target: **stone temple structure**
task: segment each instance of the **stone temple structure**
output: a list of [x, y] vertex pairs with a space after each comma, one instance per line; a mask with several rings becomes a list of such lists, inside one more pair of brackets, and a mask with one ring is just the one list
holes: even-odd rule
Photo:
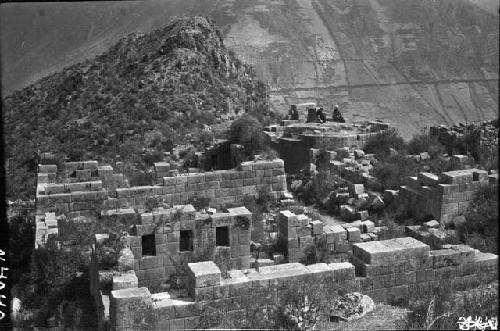
[[283, 120], [280, 126], [271, 126], [266, 129], [272, 140], [272, 147], [279, 152], [280, 157], [285, 161], [285, 172], [294, 174], [309, 164], [309, 150], [321, 144], [328, 145], [329, 149], [333, 150], [340, 148], [355, 146], [362, 148], [370, 137], [391, 128], [389, 124], [375, 121], [371, 121], [355, 123], [338, 123], [334, 122], [318, 123], [305, 123], [297, 121], [287, 120]]

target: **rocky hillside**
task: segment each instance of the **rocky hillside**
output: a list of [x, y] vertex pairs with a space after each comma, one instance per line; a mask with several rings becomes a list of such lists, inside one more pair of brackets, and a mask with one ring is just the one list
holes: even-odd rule
[[498, 117], [498, 37], [499, 29], [498, 0], [256, 0], [252, 1], [238, 0], [152, 0], [146, 1], [71, 3], [65, 5], [41, 3], [26, 8], [19, 4], [2, 6], [0, 26], [7, 33], [2, 33], [3, 93], [9, 93], [45, 74], [75, 61], [100, 52], [119, 36], [132, 31], [149, 31], [172, 15], [210, 15], [221, 29], [226, 46], [234, 51], [240, 60], [253, 66], [259, 78], [269, 86], [270, 107], [277, 112], [286, 112], [292, 103], [315, 101], [324, 105], [329, 112], [338, 103], [346, 120], [379, 120], [392, 122], [406, 140], [423, 128], [438, 124], [452, 125], [464, 122], [489, 120]]
[[59, 160], [67, 159], [72, 160], [94, 158], [110, 162], [119, 155], [124, 162], [141, 163], [140, 156], [144, 147], [158, 153], [171, 149], [173, 144], [186, 142], [205, 125], [212, 125], [231, 113], [252, 112], [261, 114], [267, 112], [268, 108], [264, 84], [256, 79], [251, 68], [243, 64], [230, 52], [225, 49], [221, 34], [207, 18], [196, 17], [177, 19], [167, 26], [145, 35], [133, 34], [121, 40], [109, 50], [96, 58], [74, 65], [40, 80], [3, 100], [7, 169], [7, 197], [12, 199], [33, 190], [35, 165], [33, 158], [34, 151], [55, 153]]

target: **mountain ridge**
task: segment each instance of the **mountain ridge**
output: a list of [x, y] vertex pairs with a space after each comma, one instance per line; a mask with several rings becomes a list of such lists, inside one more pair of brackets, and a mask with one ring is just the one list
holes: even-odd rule
[[[242, 63], [225, 47], [220, 33], [211, 21], [204, 17], [187, 18], [176, 18], [167, 26], [146, 34], [131, 34], [122, 39], [105, 53], [46, 77], [4, 99], [4, 107], [7, 169], [8, 189], [26, 191], [22, 183], [24, 179], [33, 185], [32, 151], [50, 151], [62, 159], [78, 160], [91, 158], [111, 162], [119, 155], [124, 162], [141, 163], [140, 156], [144, 147], [158, 153], [171, 149], [173, 144], [184, 143], [196, 138], [205, 126], [215, 125], [229, 114], [248, 112], [266, 115], [268, 108], [265, 86], [255, 78], [255, 74], [250, 67]], [[8, 196], [17, 194], [8, 191]]]

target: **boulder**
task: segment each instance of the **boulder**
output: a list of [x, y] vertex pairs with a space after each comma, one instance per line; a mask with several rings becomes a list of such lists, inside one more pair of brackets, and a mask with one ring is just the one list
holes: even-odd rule
[[134, 270], [134, 256], [130, 248], [128, 247], [124, 247], [120, 252], [118, 260], [118, 267], [119, 271], [126, 272], [124, 271]]
[[441, 225], [440, 224], [437, 220], [430, 220], [432, 221], [424, 222], [423, 225], [425, 228], [437, 228]]
[[337, 299], [330, 304], [330, 318], [335, 318], [346, 321], [351, 321], [362, 317], [373, 310], [375, 307], [374, 301], [368, 296], [357, 292], [352, 292], [354, 293], [349, 293]]
[[461, 215], [454, 217], [452, 222], [455, 229], [456, 229], [461, 226], [465, 224], [466, 222], [466, 217], [462, 215]]
[[290, 186], [290, 187], [292, 191], [297, 191], [301, 189], [299, 188], [301, 188], [303, 184], [302, 180], [295, 180], [294, 182], [293, 180]]
[[371, 207], [375, 210], [381, 210], [385, 207], [385, 203], [384, 202], [380, 196], [376, 196], [372, 201], [371, 203]]

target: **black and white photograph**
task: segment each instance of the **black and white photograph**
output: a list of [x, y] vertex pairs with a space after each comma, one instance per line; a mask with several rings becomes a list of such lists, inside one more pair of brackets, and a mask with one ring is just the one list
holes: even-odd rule
[[0, 7], [1, 152], [2, 227], [0, 231], [0, 330], [31, 331], [318, 330], [497, 330], [498, 307], [499, 5], [499, 0], [135, 0], [131, 1], [1, 2]]

